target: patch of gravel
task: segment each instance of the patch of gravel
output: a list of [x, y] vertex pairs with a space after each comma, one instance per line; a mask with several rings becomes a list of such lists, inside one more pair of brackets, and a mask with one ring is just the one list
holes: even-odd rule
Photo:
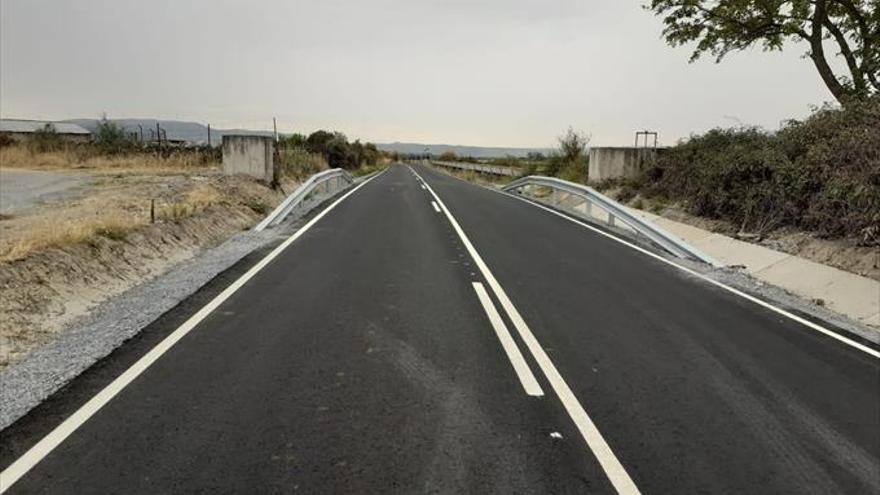
[[280, 233], [275, 229], [257, 233], [252, 231], [243, 232], [201, 255], [173, 266], [166, 273], [134, 287], [94, 308], [90, 313], [72, 322], [57, 339], [29, 354], [25, 360], [0, 372], [0, 429], [5, 428], [97, 361], [106, 356], [128, 339], [252, 251], [269, 243]]
[[[7, 427], [99, 360], [105, 357], [144, 328], [250, 253], [267, 245], [280, 238], [287, 237], [300, 228], [305, 217], [345, 192], [347, 188], [328, 194], [321, 194], [309, 198], [276, 227], [259, 232], [249, 230], [235, 235], [220, 245], [170, 267], [164, 274], [138, 285], [100, 304], [87, 314], [71, 322], [55, 340], [29, 354], [23, 361], [0, 371], [0, 430]], [[355, 184], [365, 181], [368, 177], [356, 178]]]

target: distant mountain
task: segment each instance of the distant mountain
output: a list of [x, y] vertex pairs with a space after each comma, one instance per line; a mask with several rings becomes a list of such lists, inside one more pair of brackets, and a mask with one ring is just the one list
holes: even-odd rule
[[[390, 151], [406, 154], [422, 154], [427, 152], [435, 156], [450, 151], [461, 157], [492, 158], [509, 156], [524, 157], [530, 152], [540, 152], [546, 154], [552, 150], [544, 148], [522, 148], [484, 147], [456, 145], [410, 143], [394, 142], [375, 145], [381, 150]], [[138, 135], [142, 132], [145, 140], [154, 140], [157, 122], [169, 140], [182, 140], [196, 144], [206, 144], [208, 139], [207, 126], [200, 123], [185, 121], [130, 118], [126, 119], [109, 119], [129, 131]], [[222, 136], [229, 134], [272, 135], [272, 131], [258, 131], [243, 129], [219, 129], [211, 127], [211, 143], [217, 146], [222, 140]], [[70, 119], [62, 122], [74, 123], [91, 131], [96, 131], [99, 119]]]
[[516, 148], [494, 147], [483, 147], [459, 145], [433, 144], [409, 143], [393, 142], [395, 143], [377, 143], [376, 146], [381, 150], [406, 154], [420, 154], [429, 153], [436, 156], [446, 152], [452, 152], [461, 157], [488, 158], [492, 158], [509, 156], [518, 157], [524, 157], [531, 152], [539, 152], [545, 154], [549, 153], [551, 150], [547, 148]]
[[[147, 119], [109, 119], [113, 122], [123, 127], [129, 132], [140, 134], [142, 131], [145, 141], [155, 139], [156, 126], [157, 122], [169, 140], [182, 140], [196, 144], [206, 144], [208, 140], [208, 133], [207, 126], [199, 123], [183, 121]], [[258, 131], [239, 129], [218, 129], [211, 127], [211, 142], [216, 145], [220, 143], [223, 135], [229, 134], [272, 135], [272, 131]], [[99, 119], [71, 119], [64, 121], [79, 125], [91, 131], [96, 130]]]

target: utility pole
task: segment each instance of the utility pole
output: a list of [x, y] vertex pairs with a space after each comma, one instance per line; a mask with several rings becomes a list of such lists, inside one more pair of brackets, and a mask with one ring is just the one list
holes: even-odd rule
[[211, 144], [211, 128], [210, 124], [211, 123], [207, 124], [207, 137], [208, 145], [210, 148]]
[[157, 145], [160, 149], [161, 147], [161, 135], [159, 122], [157, 120], [156, 125], [156, 131]]
[[277, 127], [276, 123], [276, 119], [277, 118], [273, 117], [273, 132], [274, 140], [277, 144], [278, 140]]

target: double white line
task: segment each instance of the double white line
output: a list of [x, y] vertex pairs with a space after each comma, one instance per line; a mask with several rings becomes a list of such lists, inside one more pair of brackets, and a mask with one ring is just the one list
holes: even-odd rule
[[[521, 338], [571, 418], [617, 492], [623, 494], [639, 494], [640, 492], [595, 425], [544, 350], [524, 320], [467, 236], [441, 199], [416, 171], [410, 167], [411, 171], [427, 189], [447, 218]], [[527, 372], [525, 379], [514, 362], [516, 358], [507, 352], [526, 391], [541, 389], [522, 357], [517, 347], [516, 353]], [[486, 299], [480, 298], [488, 314], [487, 302], [493, 313], [497, 314], [484, 288]], [[529, 376], [535, 381], [533, 385], [528, 384]], [[480, 288], [475, 284], [475, 289], [480, 297]], [[503, 346], [505, 338], [499, 334]], [[511, 337], [510, 345], [516, 346]]]

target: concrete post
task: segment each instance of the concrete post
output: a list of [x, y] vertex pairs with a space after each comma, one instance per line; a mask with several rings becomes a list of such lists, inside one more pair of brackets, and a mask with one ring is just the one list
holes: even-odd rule
[[273, 138], [266, 136], [242, 135], [224, 135], [222, 140], [223, 170], [225, 174], [230, 175], [244, 174], [254, 177], [270, 185], [277, 185], [277, 174], [274, 157], [275, 152]]

